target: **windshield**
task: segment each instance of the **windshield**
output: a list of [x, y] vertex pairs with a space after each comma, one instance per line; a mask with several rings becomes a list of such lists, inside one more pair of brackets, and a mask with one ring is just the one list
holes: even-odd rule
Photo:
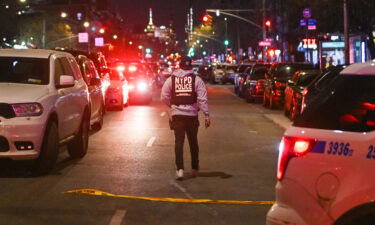
[[249, 65], [242, 65], [238, 67], [238, 71], [239, 73], [243, 73], [247, 67], [251, 66]]
[[113, 70], [110, 74], [110, 80], [123, 80], [124, 76], [122, 72], [119, 72], [115, 70]]
[[49, 83], [49, 63], [48, 59], [32, 58], [26, 58], [4, 57], [0, 57], [0, 82], [5, 83], [17, 83], [30, 84], [45, 85]]
[[340, 130], [358, 132], [366, 132], [375, 130], [375, 76], [339, 75], [330, 86], [327, 86], [323, 92], [310, 104], [307, 107], [301, 116], [295, 121], [294, 126], [323, 129]]

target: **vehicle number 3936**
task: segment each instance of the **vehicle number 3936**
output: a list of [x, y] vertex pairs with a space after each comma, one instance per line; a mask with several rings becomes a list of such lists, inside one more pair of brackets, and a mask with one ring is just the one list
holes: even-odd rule
[[[327, 153], [332, 155], [336, 155], [336, 154], [341, 156], [352, 156], [354, 150], [350, 149], [350, 145], [349, 143], [331, 142], [329, 144], [329, 148], [327, 152]], [[375, 158], [375, 153], [374, 156]]]
[[368, 152], [366, 156], [366, 158], [370, 159], [372, 159], [370, 158], [375, 159], [375, 149], [374, 145], [370, 145], [368, 148]]

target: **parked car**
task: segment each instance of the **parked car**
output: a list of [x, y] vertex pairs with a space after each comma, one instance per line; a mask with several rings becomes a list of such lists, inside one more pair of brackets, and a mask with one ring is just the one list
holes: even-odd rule
[[248, 102], [254, 102], [258, 99], [262, 99], [264, 94], [265, 79], [265, 75], [271, 66], [271, 64], [267, 63], [256, 63], [251, 69], [245, 79], [241, 89], [243, 97]]
[[99, 52], [95, 52], [95, 51], [90, 53], [85, 51], [70, 49], [58, 49], [56, 50], [67, 52], [71, 54], [75, 57], [80, 56], [78, 55], [83, 55], [90, 59], [94, 64], [98, 74], [99, 74], [101, 81], [102, 85], [102, 89], [103, 95], [105, 95], [110, 84], [110, 80], [109, 75], [110, 69], [107, 63], [106, 57], [105, 57], [103, 53]]
[[330, 82], [306, 108], [304, 112], [294, 121], [293, 126], [286, 130], [279, 146], [279, 154], [277, 171], [276, 202], [268, 212], [266, 221], [266, 225], [293, 224], [338, 225], [358, 225], [375, 224], [375, 196], [374, 192], [375, 182], [370, 175], [375, 169], [375, 80], [375, 61], [368, 62], [350, 65], [337, 76], [334, 82]]
[[314, 98], [316, 98], [321, 91], [332, 82], [334, 82], [335, 79], [343, 69], [344, 69], [349, 65], [339, 65], [335, 66], [332, 66], [325, 70], [317, 77], [306, 87], [302, 93], [301, 113], [306, 107], [311, 102], [312, 102]]
[[240, 64], [234, 76], [234, 92], [237, 94], [239, 94], [240, 85], [243, 81], [247, 75], [246, 70], [249, 71], [248, 68], [252, 69], [251, 68], [253, 64], [247, 63], [242, 63], [244, 64]]
[[287, 82], [296, 71], [301, 70], [305, 70], [314, 69], [313, 65], [305, 63], [274, 63], [269, 70], [266, 75], [266, 79], [264, 92], [263, 99], [263, 105], [272, 109], [280, 107], [284, 105], [284, 91]]
[[0, 152], [0, 158], [7, 158], [15, 160], [33, 160], [33, 172], [37, 174], [45, 174], [52, 170], [57, 161], [60, 145], [66, 145], [70, 156], [74, 158], [83, 158], [87, 152], [89, 136], [90, 114], [90, 105], [88, 88], [83, 78], [78, 65], [74, 57], [68, 53], [49, 50], [0, 50]]
[[123, 71], [119, 70], [113, 69], [110, 74], [111, 83], [108, 89], [108, 92], [105, 99], [107, 108], [110, 109], [116, 108], [115, 109], [123, 110], [124, 106], [127, 107], [129, 104], [129, 87], [128, 82], [124, 74], [123, 75]]
[[209, 79], [210, 73], [211, 75], [212, 67], [209, 65], [201, 65], [200, 67], [199, 65], [198, 74], [204, 81], [208, 81]]
[[91, 114], [90, 119], [91, 117], [90, 123], [91, 127], [95, 130], [99, 130], [102, 128], [104, 119], [105, 112], [105, 108], [104, 91], [103, 85], [99, 75], [92, 60], [83, 55], [79, 55], [75, 57], [77, 61], [84, 79], [88, 87], [90, 99], [90, 104], [91, 108], [90, 110]]
[[221, 79], [221, 84], [224, 84], [229, 83], [234, 84], [235, 73], [236, 73], [238, 67], [240, 67], [236, 64], [226, 64], [224, 70], [224, 74]]
[[223, 75], [224, 77], [224, 72], [225, 66], [222, 64], [216, 64], [218, 65], [214, 66], [213, 70], [212, 70], [211, 83], [217, 83], [221, 82]]
[[292, 120], [293, 120], [300, 114], [301, 110], [303, 90], [317, 77], [318, 77], [321, 72], [320, 70], [300, 70], [295, 73], [288, 82], [288, 83], [285, 89], [284, 110], [286, 116], [287, 116]]

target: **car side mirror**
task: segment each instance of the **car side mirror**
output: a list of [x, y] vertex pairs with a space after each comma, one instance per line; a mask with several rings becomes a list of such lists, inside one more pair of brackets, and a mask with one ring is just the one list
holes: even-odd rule
[[75, 81], [73, 76], [69, 75], [61, 75], [60, 78], [59, 82], [56, 86], [56, 88], [66, 88], [73, 87], [75, 85]]
[[101, 80], [98, 78], [91, 78], [90, 81], [90, 86], [100, 86], [101, 84]]

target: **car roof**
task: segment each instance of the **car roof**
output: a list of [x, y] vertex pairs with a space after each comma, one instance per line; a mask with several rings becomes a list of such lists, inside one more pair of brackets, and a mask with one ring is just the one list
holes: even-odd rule
[[375, 75], [375, 60], [374, 60], [363, 63], [356, 63], [349, 66], [342, 71], [341, 72], [340, 74], [343, 75]]
[[[0, 49], [0, 57], [23, 57], [42, 58], [49, 58], [52, 54], [56, 54], [56, 53], [60, 54], [63, 52], [53, 51], [55, 50], [36, 49]], [[64, 54], [70, 55], [71, 54], [63, 53]]]

